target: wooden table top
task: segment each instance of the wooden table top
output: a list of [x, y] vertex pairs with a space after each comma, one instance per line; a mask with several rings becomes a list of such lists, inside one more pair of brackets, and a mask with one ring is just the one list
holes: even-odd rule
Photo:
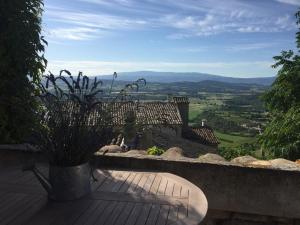
[[[190, 225], [197, 224], [204, 218], [207, 210], [207, 202], [205, 197], [200, 189], [188, 181], [180, 177], [167, 173], [136, 171], [96, 170], [94, 173], [98, 181], [92, 183], [92, 192], [90, 195], [78, 200], [60, 203], [47, 200], [47, 194], [34, 176], [30, 171], [22, 172], [20, 168], [13, 168], [1, 169], [0, 174], [0, 225], [8, 224], [15, 225], [22, 224], [31, 225], [79, 225], [83, 224], [116, 225], [153, 225], [186, 224]], [[46, 174], [47, 172], [46, 167], [39, 167]]]

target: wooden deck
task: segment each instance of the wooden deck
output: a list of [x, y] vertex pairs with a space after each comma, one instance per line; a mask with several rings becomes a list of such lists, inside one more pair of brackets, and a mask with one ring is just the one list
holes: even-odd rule
[[[132, 171], [100, 170], [94, 171], [98, 181], [93, 183], [92, 187], [93, 191], [91, 195], [79, 200], [60, 203], [48, 201], [47, 194], [31, 172], [22, 172], [20, 168], [11, 168], [1, 169], [0, 174], [0, 224], [3, 225], [9, 224], [14, 225], [22, 224], [31, 225], [65, 225], [70, 224], [79, 225], [83, 224], [116, 225], [153, 225], [186, 224], [190, 225], [197, 224], [202, 220], [205, 215], [207, 208], [207, 204], [206, 199], [201, 190], [186, 180], [174, 175], [167, 173], [144, 172]], [[47, 173], [46, 167], [42, 167], [43, 173]]]

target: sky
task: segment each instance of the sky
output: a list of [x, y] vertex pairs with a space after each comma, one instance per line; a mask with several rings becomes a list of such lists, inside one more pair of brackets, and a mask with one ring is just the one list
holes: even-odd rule
[[300, 0], [139, 0], [45, 0], [43, 19], [43, 34], [48, 42], [45, 55], [48, 60], [48, 70], [55, 74], [62, 69], [67, 69], [74, 73], [81, 71], [86, 75], [108, 75], [114, 72], [143, 71], [147, 70], [169, 72], [197, 72], [236, 77], [260, 77], [276, 75], [277, 71], [270, 67], [274, 62], [272, 56], [279, 55], [282, 50], [295, 49], [295, 34], [298, 30], [294, 14], [300, 8]]

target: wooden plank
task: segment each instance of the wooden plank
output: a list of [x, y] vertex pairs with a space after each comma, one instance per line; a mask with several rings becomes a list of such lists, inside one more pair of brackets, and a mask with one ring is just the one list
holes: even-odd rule
[[119, 174], [121, 173], [118, 171], [113, 171], [110, 175], [109, 177], [109, 174], [103, 183], [97, 190], [98, 191], [110, 191], [113, 187], [115, 185], [116, 181], [114, 177], [118, 175]]
[[174, 182], [172, 180], [168, 179], [168, 181], [165, 193], [166, 196], [172, 196], [175, 183], [174, 185]]
[[149, 192], [152, 185], [156, 176], [157, 175], [151, 174], [150, 174], [143, 188], [143, 189], [142, 193], [145, 194], [147, 194]]
[[160, 185], [162, 178], [160, 175], [156, 175], [155, 179], [150, 189], [150, 193], [152, 194], [156, 194]]
[[102, 212], [103, 209], [104, 211], [104, 207], [108, 204], [108, 201], [104, 201], [100, 200], [98, 201], [92, 201], [92, 203], [80, 217], [75, 221], [74, 225], [80, 225], [85, 224], [90, 221], [94, 219], [94, 215], [97, 213]]
[[142, 203], [136, 203], [134, 207], [125, 225], [131, 225], [135, 224], [141, 212], [143, 205]]
[[176, 223], [177, 221], [177, 217], [178, 207], [172, 206], [171, 206], [169, 210], [169, 212], [166, 225], [170, 225]]
[[8, 198], [7, 194], [11, 194], [9, 193], [7, 193], [3, 191], [0, 191], [0, 207], [2, 203], [2, 202], [6, 200]]
[[134, 206], [134, 203], [129, 203], [131, 202], [127, 203], [124, 209], [116, 221], [114, 225], [124, 225], [128, 219], [129, 216]]
[[40, 186], [40, 184], [36, 176], [33, 175], [29, 180], [27, 180], [25, 184], [27, 185]]
[[127, 193], [114, 192], [95, 192], [90, 195], [90, 199], [98, 200], [113, 201], [135, 202], [148, 203], [169, 204], [170, 204], [178, 206], [182, 204], [188, 203], [188, 199], [179, 197], [167, 196], [146, 195], [142, 195], [142, 194], [139, 195]]
[[107, 204], [102, 212], [101, 212], [97, 210], [97, 213], [98, 215], [92, 223], [86, 223], [86, 225], [91, 225], [95, 224], [104, 225], [107, 220], [108, 220], [111, 215], [112, 218], [113, 214], [112, 214], [114, 210], [117, 206], [119, 202], [115, 201], [108, 201], [108, 206]]
[[22, 172], [25, 174], [23, 176], [17, 179], [16, 179], [14, 183], [19, 184], [30, 184], [29, 181], [34, 179], [35, 177], [35, 176], [32, 171], [31, 171]]
[[37, 186], [28, 185], [22, 184], [23, 185], [19, 184], [3, 183], [0, 186], [0, 191], [4, 191], [8, 192], [17, 193], [29, 194], [38, 195], [45, 195], [47, 194], [43, 187], [41, 185]]
[[122, 186], [124, 182], [126, 182], [127, 179], [130, 174], [129, 172], [123, 172], [122, 175], [117, 181], [111, 191], [114, 192], [118, 192], [121, 187]]
[[73, 203], [71, 207], [62, 214], [57, 217], [52, 223], [51, 225], [70, 225], [75, 223], [79, 218], [82, 215], [86, 212], [88, 208], [92, 205], [93, 201], [91, 200], [80, 199], [80, 200], [73, 201]]
[[131, 172], [129, 176], [125, 182], [124, 182], [119, 191], [120, 192], [127, 192], [127, 191], [129, 187], [133, 181], [137, 174], [138, 173]]
[[158, 217], [157, 222], [156, 220], [156, 225], [165, 225], [167, 221], [170, 207], [169, 205], [161, 205], [160, 211]]
[[135, 225], [145, 225], [146, 222], [148, 218], [151, 208], [152, 205], [150, 204], [145, 204], [143, 207], [141, 212]]
[[143, 175], [139, 183], [138, 183], [136, 188], [134, 192], [137, 194], [139, 194], [144, 190], [143, 188], [149, 176], [149, 174], [143, 174]]
[[135, 190], [138, 184], [143, 176], [143, 173], [137, 173], [134, 179], [130, 185], [127, 191], [129, 193], [134, 193]]
[[189, 196], [189, 188], [185, 186], [182, 186], [181, 193], [181, 197], [184, 198], [188, 198]]
[[13, 168], [15, 169], [11, 169], [5, 170], [7, 169], [2, 170], [0, 174], [0, 182], [4, 182], [2, 181], [9, 183], [13, 183], [23, 176], [24, 174], [21, 168]]
[[94, 174], [94, 175], [97, 180], [98, 181], [94, 181], [92, 178], [91, 184], [92, 188], [91, 186], [92, 191], [96, 191], [103, 183], [107, 178], [107, 176], [103, 174], [104, 173], [100, 170], [95, 170], [93, 174]]
[[15, 194], [17, 195], [13, 195], [10, 199], [10, 201], [6, 202], [6, 204], [1, 207], [0, 212], [0, 218], [3, 218], [9, 211], [10, 210], [23, 200], [26, 196], [27, 195], [21, 194]]
[[[29, 208], [32, 204], [36, 204], [42, 198], [39, 196], [27, 196], [15, 204], [10, 210], [6, 212], [4, 217], [1, 216], [0, 219], [0, 223], [1, 225], [5, 225], [9, 223], [16, 218], [21, 218], [24, 211]], [[23, 221], [24, 223], [24, 219], [22, 219]]]
[[156, 222], [158, 219], [160, 209], [160, 205], [158, 204], [153, 204], [151, 208], [150, 213], [146, 222], [146, 225], [152, 225], [156, 224]]
[[157, 195], [164, 195], [165, 193], [168, 181], [166, 177], [162, 177], [162, 179], [159, 186], [157, 193]]
[[181, 196], [181, 190], [182, 186], [180, 184], [176, 183], [175, 182], [172, 196], [179, 197]]
[[177, 217], [178, 215], [178, 220], [182, 220], [182, 219], [187, 217], [188, 213], [188, 204], [183, 204], [179, 206], [178, 209], [178, 213]]
[[45, 206], [41, 208], [38, 212], [27, 221], [26, 224], [35, 225], [49, 225], [53, 224], [54, 221], [69, 210], [72, 209], [72, 205], [74, 204], [72, 201], [60, 203], [53, 202], [49, 201]]
[[16, 225], [29, 224], [25, 221], [27, 221], [33, 216], [47, 203], [48, 199], [42, 196], [41, 197], [37, 197], [37, 201], [31, 202], [31, 205], [26, 207], [24, 211], [22, 214], [16, 217], [11, 221], [10, 220], [9, 225]]
[[[125, 225], [151, 224], [164, 225], [172, 223], [176, 223], [176, 220], [185, 221], [189, 221], [188, 224], [194, 224], [193, 221], [197, 222], [197, 216], [193, 215], [188, 212], [189, 204], [190, 186], [181, 179], [176, 180], [176, 176], [165, 173], [136, 172], [124, 171], [97, 170], [95, 175], [99, 181], [92, 184], [92, 190], [97, 190], [90, 195], [80, 200], [68, 202], [59, 203], [47, 201], [46, 193], [37, 180], [30, 171], [23, 173], [18, 167], [18, 171], [8, 170], [8, 174], [0, 173], [0, 225], [19, 225], [23, 224], [38, 225], [69, 225], [78, 224]], [[41, 168], [46, 171], [48, 168]], [[7, 180], [2, 178], [7, 176]], [[16, 181], [16, 177], [21, 178]], [[193, 193], [193, 196], [198, 196]]]
[[3, 192], [1, 192], [2, 197], [0, 203], [0, 212], [2, 208], [5, 208], [7, 203], [12, 201], [14, 197], [15, 193]]
[[112, 213], [112, 214], [107, 220], [105, 223], [105, 225], [111, 225], [115, 223], [122, 212], [127, 203], [125, 202], [119, 202], [118, 204]]

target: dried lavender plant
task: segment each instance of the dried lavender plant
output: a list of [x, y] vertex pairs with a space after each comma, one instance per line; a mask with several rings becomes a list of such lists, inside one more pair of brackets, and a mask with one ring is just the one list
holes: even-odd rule
[[[104, 98], [102, 86], [102, 81], [98, 81], [96, 76], [92, 83], [88, 76], [83, 76], [81, 71], [75, 79], [68, 70], [62, 70], [58, 77], [51, 74], [44, 76], [46, 82], [38, 84], [40, 92], [39, 96], [43, 104], [42, 117], [41, 123], [43, 128], [39, 136], [40, 144], [40, 148], [47, 153], [50, 163], [61, 166], [72, 166], [81, 164], [87, 162], [90, 158], [92, 154], [104, 145], [109, 143], [114, 135], [114, 116], [112, 112], [112, 103], [116, 101], [130, 101], [130, 93], [134, 88], [137, 92], [141, 83], [146, 84], [145, 79], [140, 79], [133, 83], [125, 86], [118, 95]], [[109, 94], [111, 93], [113, 82], [117, 75], [114, 73], [113, 79]]]

